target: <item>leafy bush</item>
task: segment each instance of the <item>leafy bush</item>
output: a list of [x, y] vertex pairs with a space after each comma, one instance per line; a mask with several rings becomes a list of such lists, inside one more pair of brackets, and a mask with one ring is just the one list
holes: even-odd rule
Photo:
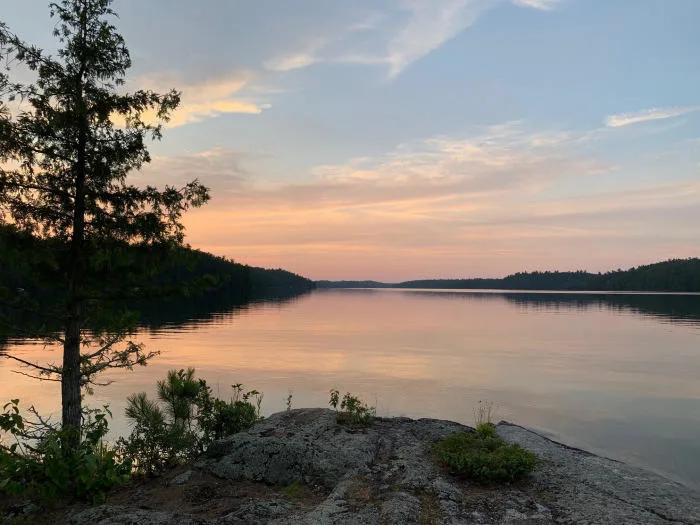
[[94, 502], [104, 499], [105, 493], [113, 487], [124, 483], [130, 478], [131, 462], [118, 456], [115, 451], [102, 441], [108, 430], [107, 416], [111, 415], [106, 407], [102, 410], [87, 410], [84, 415], [79, 446], [73, 451], [66, 444], [74, 442], [76, 429], [57, 430], [46, 427], [38, 435], [32, 434], [36, 446], [31, 446], [27, 441], [28, 435], [25, 431], [28, 424], [20, 413], [18, 399], [4, 406], [4, 413], [0, 415], [0, 430], [15, 436], [15, 442], [9, 446], [0, 442], [0, 491], [10, 494], [26, 494], [48, 503], [61, 499], [81, 499]]
[[488, 423], [483, 423], [478, 426], [475, 432], [466, 433], [462, 432], [453, 433], [433, 446], [433, 450], [441, 462], [450, 469], [453, 474], [484, 484], [497, 482], [514, 482], [532, 472], [537, 462], [537, 456], [515, 444], [508, 444], [498, 436], [494, 426]]
[[359, 398], [347, 392], [341, 400], [339, 390], [331, 390], [329, 404], [336, 412], [337, 421], [342, 424], [347, 424], [364, 427], [370, 426], [373, 422], [376, 415], [376, 408], [369, 406]]
[[211, 389], [203, 379], [196, 379], [194, 368], [169, 371], [166, 379], [157, 383], [157, 393], [160, 403], [148, 399], [145, 393], [132, 394], [129, 398], [125, 416], [134, 424], [132, 432], [127, 439], [121, 438], [118, 442], [120, 454], [132, 458], [135, 470], [140, 473], [151, 474], [194, 458], [206, 450], [212, 441], [244, 430], [260, 419], [260, 406], [263, 395], [256, 391], [244, 392], [241, 384], [233, 385], [233, 395], [229, 402], [213, 397]]
[[[200, 392], [197, 401], [198, 412], [197, 421], [205, 444], [242, 431], [248, 428], [261, 419], [260, 414], [260, 409], [263, 395], [256, 390], [243, 392], [243, 384], [232, 385], [233, 391], [233, 397], [228, 402], [212, 396], [211, 389], [202, 379]], [[250, 402], [251, 398], [255, 400], [255, 405]]]

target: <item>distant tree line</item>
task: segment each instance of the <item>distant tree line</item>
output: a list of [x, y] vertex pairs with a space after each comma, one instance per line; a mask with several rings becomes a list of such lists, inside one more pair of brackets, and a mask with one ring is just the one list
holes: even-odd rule
[[390, 288], [397, 285], [374, 281], [367, 280], [365, 281], [347, 281], [349, 280], [338, 281], [320, 280], [315, 283], [317, 288]]
[[690, 258], [688, 259], [674, 259], [659, 263], [641, 266], [624, 271], [618, 270], [596, 275], [589, 284], [589, 289], [596, 290], [635, 291], [696, 292], [700, 292], [700, 258]]
[[582, 291], [642, 291], [665, 292], [700, 292], [700, 259], [696, 258], [671, 260], [624, 270], [619, 269], [602, 274], [595, 274], [580, 270], [571, 272], [548, 271], [520, 272], [501, 278], [437, 279], [408, 281], [394, 284], [382, 283], [374, 281], [320, 281], [316, 283], [319, 288], [408, 288], [431, 289], [476, 289], [525, 290]]
[[468, 279], [421, 280], [400, 283], [394, 286], [400, 288], [473, 289], [502, 289], [525, 290], [585, 290], [592, 275], [582, 271], [572, 272], [547, 272], [520, 272], [501, 279], [478, 278]]

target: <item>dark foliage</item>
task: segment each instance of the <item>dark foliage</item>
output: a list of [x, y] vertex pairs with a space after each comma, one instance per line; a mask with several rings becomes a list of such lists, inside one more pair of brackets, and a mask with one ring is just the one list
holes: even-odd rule
[[[121, 249], [122, 257], [134, 263], [122, 272], [106, 272], [103, 276], [99, 298], [91, 301], [90, 315], [85, 317], [86, 328], [107, 329], [114, 320], [114, 312], [130, 312], [134, 322], [154, 327], [183, 322], [190, 318], [206, 316], [208, 312], [226, 311], [254, 300], [270, 297], [289, 297], [314, 289], [313, 281], [283, 270], [269, 270], [242, 265], [229, 259], [186, 247], [171, 248], [166, 251], [151, 248], [123, 245]], [[59, 310], [65, 295], [65, 284], [36, 268], [49, 262], [42, 261], [41, 255], [54, 253], [61, 250], [61, 243], [54, 239], [37, 239], [8, 226], [0, 226], [0, 336], [50, 335], [61, 330], [59, 317], [48, 317], [45, 313]]]
[[227, 401], [214, 397], [211, 389], [203, 379], [197, 379], [193, 368], [169, 371], [166, 379], [157, 383], [158, 402], [149, 399], [144, 392], [128, 396], [128, 404], [125, 414], [134, 427], [129, 437], [118, 439], [117, 450], [121, 456], [132, 458], [134, 471], [144, 474], [153, 474], [196, 457], [205, 451], [213, 441], [246, 429], [261, 419], [260, 410], [262, 394], [256, 391], [244, 392], [242, 384], [232, 385], [233, 391], [231, 399]]
[[595, 276], [589, 281], [588, 288], [592, 290], [676, 292], [700, 292], [700, 259], [696, 258], [689, 259], [675, 259], [659, 263], [636, 267], [626, 271], [618, 270]]
[[447, 289], [500, 289], [523, 290], [586, 290], [588, 282], [593, 275], [583, 271], [571, 272], [550, 272], [524, 272], [513, 274], [501, 279], [461, 279], [408, 281], [393, 286], [397, 288], [424, 288]]
[[603, 274], [594, 274], [583, 271], [567, 272], [550, 271], [540, 272], [521, 272], [502, 278], [442, 279], [408, 281], [395, 284], [381, 283], [373, 281], [317, 281], [318, 288], [405, 288], [428, 289], [522, 290], [555, 291], [643, 291], [666, 292], [700, 292], [700, 258], [676, 259], [625, 270], [620, 269]]
[[57, 429], [43, 425], [28, 421], [20, 413], [18, 399], [4, 406], [4, 412], [0, 414], [0, 430], [17, 439], [13, 444], [6, 444], [0, 441], [0, 492], [12, 495], [25, 495], [47, 504], [76, 499], [92, 502], [101, 501], [110, 489], [126, 482], [130, 478], [131, 461], [117, 455], [115, 450], [105, 445], [102, 440], [108, 430], [107, 419], [109, 412], [105, 410], [87, 410], [84, 416], [80, 434], [77, 438], [79, 445], [74, 448], [67, 445], [76, 438], [67, 434], [76, 430], [71, 428]]

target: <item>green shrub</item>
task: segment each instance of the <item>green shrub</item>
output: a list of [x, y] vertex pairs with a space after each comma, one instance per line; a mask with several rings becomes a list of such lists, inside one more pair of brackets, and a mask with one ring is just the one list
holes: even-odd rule
[[[211, 389], [202, 379], [200, 394], [197, 400], [198, 415], [197, 422], [202, 433], [205, 444], [242, 431], [248, 428], [261, 419], [260, 411], [263, 395], [256, 390], [244, 392], [241, 384], [232, 385], [233, 391], [233, 396], [230, 401], [225, 401], [212, 396]], [[250, 400], [255, 399], [255, 406]]]
[[461, 432], [453, 433], [434, 445], [433, 449], [439, 460], [454, 474], [483, 484], [498, 482], [514, 482], [532, 472], [537, 462], [536, 456], [532, 453], [523, 449], [518, 445], [506, 443], [498, 436], [492, 424], [485, 423], [478, 426], [476, 431], [468, 433]]
[[336, 412], [337, 421], [342, 424], [347, 424], [355, 426], [366, 427], [372, 424], [376, 415], [376, 408], [369, 406], [359, 398], [347, 392], [341, 400], [339, 390], [331, 390], [329, 404]]
[[36, 457], [28, 460], [25, 466], [24, 479], [28, 484], [30, 491], [44, 501], [53, 501], [67, 497], [81, 499], [95, 502], [103, 500], [107, 491], [113, 487], [123, 484], [130, 478], [131, 464], [117, 457], [114, 450], [102, 444], [84, 440], [75, 452], [66, 453], [67, 433], [63, 431], [58, 431], [47, 436], [39, 445]]
[[157, 403], [148, 399], [145, 393], [133, 394], [127, 398], [126, 416], [134, 425], [129, 438], [120, 438], [116, 444], [122, 456], [132, 458], [135, 472], [145, 474], [151, 474], [177, 464], [182, 460], [193, 454], [196, 449], [196, 439], [193, 433], [188, 431], [185, 425], [178, 421], [167, 421], [165, 413]]
[[191, 368], [185, 370], [171, 370], [165, 379], [157, 383], [157, 392], [160, 403], [148, 399], [145, 393], [129, 395], [126, 416], [134, 425], [129, 438], [120, 438], [118, 445], [120, 454], [132, 458], [135, 471], [144, 474], [152, 474], [194, 458], [206, 450], [211, 442], [246, 429], [261, 419], [260, 410], [263, 395], [256, 391], [244, 392], [241, 384], [233, 385], [233, 395], [229, 402], [213, 397], [211, 389], [204, 380], [195, 378], [195, 370]]
[[108, 430], [107, 416], [111, 414], [106, 407], [102, 410], [86, 410], [81, 430], [80, 445], [71, 452], [66, 444], [73, 441], [75, 429], [57, 430], [46, 428], [33, 438], [37, 445], [30, 446], [25, 431], [27, 423], [19, 412], [18, 399], [4, 406], [4, 413], [0, 415], [0, 429], [14, 436], [17, 440], [10, 446], [0, 442], [0, 490], [8, 494], [25, 494], [46, 503], [52, 503], [59, 499], [65, 500], [80, 499], [94, 502], [104, 500], [105, 493], [113, 487], [124, 483], [130, 478], [131, 462], [118, 456], [115, 450], [105, 444], [103, 439]]
[[475, 431], [478, 437], [483, 439], [490, 438], [498, 438], [498, 436], [495, 425], [491, 423], [482, 423], [477, 425]]

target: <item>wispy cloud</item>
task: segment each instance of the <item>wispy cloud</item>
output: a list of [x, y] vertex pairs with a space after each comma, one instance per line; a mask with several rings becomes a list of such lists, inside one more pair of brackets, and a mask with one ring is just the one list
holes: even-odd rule
[[520, 6], [543, 10], [552, 10], [562, 0], [513, 0], [513, 3]]
[[239, 95], [249, 83], [249, 78], [231, 78], [227, 79], [216, 80], [201, 84], [191, 84], [180, 87], [183, 93], [181, 106], [174, 114], [169, 124], [172, 127], [200, 121], [204, 119], [234, 113], [258, 114], [262, 112], [262, 106], [251, 101]]
[[393, 78], [397, 76], [412, 63], [439, 48], [475, 22], [484, 11], [493, 6], [495, 2], [488, 2], [469, 0], [435, 0], [429, 1], [415, 0], [406, 5], [411, 13], [409, 21], [390, 41], [386, 60], [389, 65], [389, 77]]
[[[172, 80], [166, 75], [152, 77], [142, 77], [135, 82], [136, 87], [154, 90], [160, 92], [164, 92], [170, 89], [173, 85], [177, 85], [182, 94], [181, 104], [172, 114], [167, 126], [171, 128], [197, 122], [227, 114], [241, 113], [246, 114], [259, 114], [273, 106], [269, 103], [257, 102], [241, 94], [249, 87], [250, 79], [248, 75], [241, 75], [229, 78], [215, 79], [199, 83], [188, 83], [181, 80]], [[159, 121], [154, 111], [141, 117], [148, 122], [154, 122]], [[117, 117], [113, 120], [119, 125], [123, 125], [125, 119]]]
[[566, 149], [566, 144], [577, 140], [577, 136], [564, 133], [527, 133], [517, 121], [501, 125], [489, 127], [484, 133], [465, 139], [438, 137], [399, 146], [396, 150], [378, 158], [356, 159], [345, 165], [317, 167], [313, 173], [323, 180], [347, 183], [372, 181], [375, 187], [389, 187], [396, 188], [426, 185], [434, 186], [438, 193], [460, 191], [464, 193], [509, 191], [516, 187], [520, 190], [530, 190], [548, 181], [578, 170], [587, 173], [591, 173], [606, 169], [605, 165], [583, 158], [578, 158]]
[[320, 59], [309, 53], [299, 53], [297, 54], [289, 55], [280, 57], [268, 62], [266, 65], [267, 70], [281, 72], [304, 68], [319, 62]]
[[700, 106], [691, 106], [687, 107], [677, 107], [655, 108], [633, 112], [611, 115], [605, 119], [606, 127], [615, 128], [627, 126], [638, 123], [650, 121], [667, 119], [680, 116], [700, 110]]
[[[369, 65], [383, 65], [388, 68], [387, 78], [391, 80], [399, 76], [407, 67], [438, 49], [472, 25], [487, 11], [504, 4], [506, 0], [399, 0], [399, 10], [372, 11], [331, 34], [326, 34], [300, 46], [296, 52], [282, 54], [266, 63], [265, 67], [272, 71], [290, 71], [321, 63], [353, 63]], [[542, 10], [549, 10], [562, 0], [511, 0], [517, 5]]]
[[465, 138], [437, 137], [402, 145], [382, 156], [353, 159], [345, 164], [318, 166], [312, 169], [307, 180], [290, 183], [264, 184], [253, 178], [242, 186], [246, 171], [240, 167], [241, 154], [220, 148], [172, 159], [156, 159], [149, 169], [148, 177], [170, 176], [174, 173], [181, 173], [184, 179], [195, 177], [207, 178], [220, 190], [231, 193], [220, 204], [226, 207], [231, 206], [247, 212], [258, 208], [258, 202], [266, 201], [265, 213], [283, 210], [307, 211], [317, 206], [348, 208], [386, 207], [385, 212], [402, 202], [448, 200], [464, 198], [477, 200], [503, 194], [532, 195], [541, 193], [562, 178], [592, 175], [610, 170], [612, 166], [589, 157], [579, 155], [571, 148], [579, 139], [578, 134], [559, 132], [527, 132], [520, 123], [514, 122], [487, 128], [477, 135]]
[[294, 52], [287, 54], [283, 54], [270, 60], [265, 63], [265, 68], [270, 71], [282, 72], [305, 68], [322, 61], [320, 53], [332, 39], [325, 38], [315, 38], [311, 40], [304, 46], [302, 51]]

